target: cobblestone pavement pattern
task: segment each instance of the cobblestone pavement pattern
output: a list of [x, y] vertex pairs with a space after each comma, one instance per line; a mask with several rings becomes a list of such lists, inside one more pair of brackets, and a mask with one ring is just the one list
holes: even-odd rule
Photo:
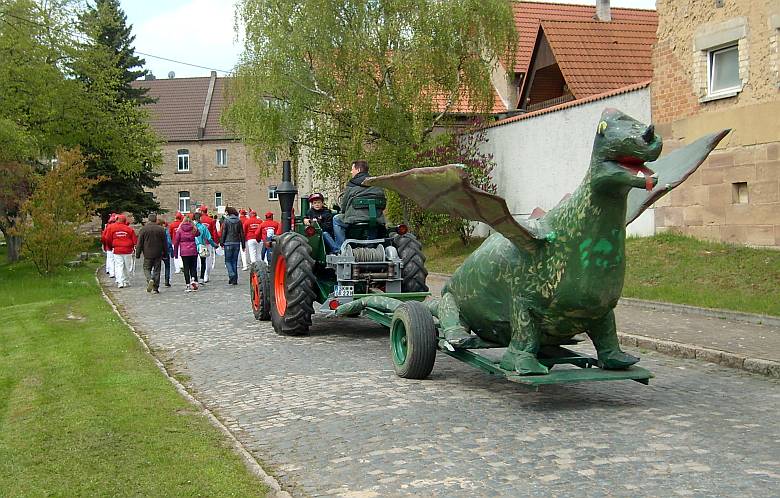
[[181, 274], [176, 276], [174, 286], [158, 295], [147, 294], [139, 271], [130, 288], [110, 291], [131, 322], [145, 335], [156, 353], [188, 378], [187, 387], [220, 417], [262, 464], [294, 495], [366, 497], [379, 496], [777, 496], [780, 485], [780, 384], [775, 380], [699, 362], [639, 351], [643, 358], [640, 364], [656, 373], [649, 387], [631, 381], [545, 386], [538, 393], [490, 376], [439, 353], [431, 378], [422, 382], [397, 378], [392, 371], [387, 330], [364, 319], [315, 319], [311, 336], [294, 338], [275, 335], [269, 323], [255, 321], [250, 311], [246, 272], [240, 273], [240, 286], [229, 288], [221, 257], [212, 281], [196, 293], [184, 294]]

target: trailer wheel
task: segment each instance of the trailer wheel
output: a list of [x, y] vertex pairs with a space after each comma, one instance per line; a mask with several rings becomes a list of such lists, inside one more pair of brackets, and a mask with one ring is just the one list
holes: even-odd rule
[[264, 261], [259, 261], [251, 264], [250, 271], [250, 297], [253, 314], [256, 320], [268, 321], [271, 317], [271, 295], [270, 297], [271, 279], [267, 265]]
[[278, 237], [272, 254], [271, 269], [271, 318], [274, 329], [279, 335], [305, 335], [310, 327], [315, 297], [316, 278], [313, 272], [314, 261], [311, 255], [311, 248], [306, 238], [296, 232], [287, 232]]
[[393, 238], [393, 244], [396, 248], [403, 263], [402, 278], [402, 292], [425, 292], [429, 290], [426, 281], [428, 272], [425, 266], [425, 257], [422, 251], [422, 245], [414, 235], [408, 233], [403, 235], [398, 235]]
[[409, 301], [398, 307], [394, 313], [390, 327], [391, 356], [396, 374], [402, 378], [417, 379], [425, 379], [432, 371], [435, 362], [437, 338], [436, 328], [431, 314], [427, 307], [417, 301]]

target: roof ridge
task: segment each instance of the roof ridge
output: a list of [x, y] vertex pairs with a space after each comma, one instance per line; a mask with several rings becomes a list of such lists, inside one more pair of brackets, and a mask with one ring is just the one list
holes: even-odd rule
[[[568, 3], [562, 3], [545, 1], [527, 0], [511, 0], [512, 3], [529, 3], [551, 5], [556, 5], [582, 7], [591, 7], [595, 8], [595, 4], [593, 5], [588, 4]], [[615, 7], [611, 6], [610, 8], [615, 9], [635, 11], [650, 12], [657, 12], [657, 9], [647, 9], [631, 7]]]
[[499, 120], [484, 126], [483, 129], [501, 126], [514, 122], [572, 107], [576, 107], [585, 104], [601, 100], [633, 91], [645, 88], [651, 84], [652, 80], [648, 79], [619, 88], [598, 94], [570, 101], [550, 107], [518, 115]]

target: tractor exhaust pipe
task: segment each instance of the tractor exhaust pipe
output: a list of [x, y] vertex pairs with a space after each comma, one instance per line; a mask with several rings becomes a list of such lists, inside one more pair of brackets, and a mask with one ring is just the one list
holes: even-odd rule
[[294, 201], [298, 191], [291, 180], [292, 176], [291, 171], [291, 162], [287, 160], [283, 161], [282, 172], [282, 182], [278, 185], [276, 190], [280, 205], [281, 213], [282, 234], [291, 231], [292, 212]]

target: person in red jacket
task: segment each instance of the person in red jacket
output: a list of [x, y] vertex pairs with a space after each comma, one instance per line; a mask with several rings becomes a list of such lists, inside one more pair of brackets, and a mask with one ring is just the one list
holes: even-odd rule
[[250, 210], [248, 219], [244, 221], [244, 225], [243, 226], [246, 239], [246, 249], [249, 255], [250, 262], [253, 263], [260, 260], [261, 256], [260, 251], [260, 237], [258, 235], [262, 221], [257, 217], [257, 213], [253, 210]]
[[[247, 271], [249, 264], [248, 258], [248, 254], [243, 245], [240, 251], [240, 255], [242, 263], [242, 271]], [[239, 212], [239, 220], [241, 223], [243, 230], [244, 226], [244, 222], [247, 218], [247, 210], [242, 208]]]
[[[175, 235], [183, 219], [183, 214], [177, 210], [174, 221], [169, 224], [168, 229], [171, 237], [171, 241], [175, 239]], [[175, 273], [180, 273], [182, 268], [182, 261], [180, 256], [176, 256], [178, 257], [173, 258]]]
[[[202, 204], [199, 209], [200, 213], [200, 223], [201, 223], [207, 226], [209, 233], [214, 241], [220, 240], [217, 228], [216, 220], [208, 215], [208, 207]], [[210, 255], [206, 258], [204, 267], [200, 268], [201, 281], [208, 284], [210, 272], [215, 267], [215, 248], [210, 245], [206, 245]]]
[[259, 231], [255, 237], [258, 242], [262, 241], [262, 259], [268, 263], [268, 257], [270, 254], [270, 243], [274, 237], [279, 235], [281, 232], [281, 224], [273, 219], [274, 214], [270, 211], [265, 213], [265, 220], [261, 225]]
[[113, 250], [108, 247], [107, 237], [110, 227], [116, 221], [117, 213], [111, 213], [105, 226], [101, 234], [101, 241], [102, 247], [106, 255], [106, 265], [105, 263], [106, 272], [111, 278], [115, 278]]
[[107, 238], [108, 246], [114, 251], [115, 271], [115, 275], [118, 288], [123, 288], [128, 286], [133, 263], [133, 253], [138, 240], [135, 231], [127, 223], [127, 219], [124, 215], [120, 214], [112, 225]]

